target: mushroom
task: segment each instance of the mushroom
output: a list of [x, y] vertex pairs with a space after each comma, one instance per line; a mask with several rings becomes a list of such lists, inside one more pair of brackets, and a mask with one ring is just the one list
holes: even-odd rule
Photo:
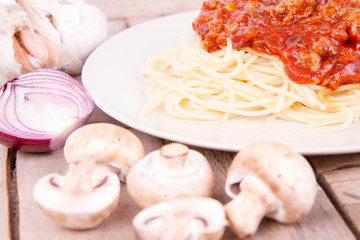
[[133, 227], [138, 239], [143, 240], [151, 240], [156, 239], [160, 240], [203, 239], [212, 240], [221, 239], [224, 233], [225, 227], [227, 223], [223, 206], [221, 203], [214, 199], [210, 198], [178, 198], [153, 205], [139, 212], [133, 220]]
[[92, 228], [97, 226], [105, 220], [114, 210], [118, 203], [120, 192], [120, 182], [118, 176], [111, 172], [105, 173], [98, 173], [94, 172], [95, 162], [86, 159], [82, 161], [74, 161], [69, 163], [69, 168], [65, 176], [61, 176], [57, 174], [50, 174], [40, 179], [36, 184], [34, 188], [33, 194], [35, 201], [41, 210], [51, 219], [62, 226], [67, 228], [80, 230]]
[[[120, 174], [120, 179], [125, 180], [128, 169], [144, 156], [144, 149], [139, 139], [129, 131], [121, 127], [112, 124], [104, 123], [86, 125], [76, 130], [67, 138], [64, 148], [64, 155], [69, 167], [65, 176], [61, 176], [57, 174], [50, 174], [40, 179], [36, 184], [33, 192], [34, 198], [39, 207], [46, 215], [59, 224], [65, 227], [73, 229], [86, 229], [95, 227], [105, 220], [113, 211], [117, 205], [119, 200], [121, 187], [118, 174]], [[104, 168], [98, 167], [100, 165], [107, 166]]]
[[111, 170], [119, 175], [121, 181], [126, 182], [126, 177], [130, 168], [138, 161], [144, 157], [144, 149], [141, 142], [133, 133], [126, 129], [116, 125], [108, 123], [96, 123], [87, 125], [80, 128], [68, 137], [64, 151], [65, 157], [68, 163], [82, 159], [90, 159], [95, 161], [97, 166], [98, 171], [101, 165], [106, 168], [105, 172]]
[[273, 142], [262, 141], [251, 144], [237, 154], [228, 170], [225, 188], [227, 195], [233, 199], [225, 205], [226, 214], [232, 230], [238, 237], [242, 239], [252, 237], [255, 233], [261, 221], [264, 216], [271, 218], [282, 223], [292, 223], [299, 220], [309, 213], [316, 199], [317, 187], [316, 179], [313, 171], [310, 165], [302, 155], [281, 144]]
[[144, 208], [159, 202], [182, 197], [209, 197], [213, 194], [214, 186], [214, 175], [207, 159], [199, 152], [190, 149], [185, 145], [178, 143], [172, 143], [163, 146], [158, 150], [151, 152], [147, 156], [132, 167], [128, 175], [127, 182], [127, 188], [130, 195], [139, 207]]

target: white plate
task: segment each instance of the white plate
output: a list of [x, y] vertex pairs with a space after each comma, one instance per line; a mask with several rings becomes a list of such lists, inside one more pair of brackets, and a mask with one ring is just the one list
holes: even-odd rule
[[[283, 143], [306, 155], [348, 153], [360, 151], [360, 124], [354, 124], [349, 129], [333, 134], [318, 134], [295, 136], [282, 136], [263, 134], [256, 132], [235, 130], [224, 127], [218, 122], [190, 121], [175, 119], [162, 110], [157, 110], [144, 118], [138, 114], [147, 99], [145, 82], [139, 76], [140, 69], [147, 59], [158, 53], [164, 48], [174, 46], [181, 38], [192, 35], [191, 23], [199, 11], [191, 11], [163, 17], [132, 27], [117, 34], [102, 44], [90, 55], [85, 64], [82, 73], [82, 80], [84, 85], [89, 91], [98, 107], [108, 114], [122, 123], [149, 134], [169, 140], [181, 142], [190, 145], [226, 151], [238, 151], [251, 142], [262, 140], [270, 140]], [[262, 120], [250, 120], [244, 119], [239, 122], [261, 127], [286, 130], [287, 129], [302, 129], [306, 127], [299, 124], [282, 121], [267, 123]]]

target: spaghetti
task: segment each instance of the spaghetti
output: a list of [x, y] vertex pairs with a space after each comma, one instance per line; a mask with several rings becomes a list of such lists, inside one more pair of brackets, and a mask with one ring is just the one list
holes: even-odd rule
[[[227, 39], [227, 47], [222, 47], [217, 51], [209, 52], [204, 49], [200, 37], [195, 34], [188, 38], [184, 38], [177, 46], [165, 50], [148, 61], [142, 70], [142, 74], [147, 79], [149, 100], [142, 110], [142, 114], [147, 114], [159, 107], [163, 107], [172, 117], [190, 120], [212, 120], [221, 121], [226, 126], [235, 128], [262, 131], [274, 134], [296, 134], [339, 131], [346, 128], [353, 122], [358, 122], [360, 115], [360, 93], [359, 84], [351, 84], [343, 85], [334, 90], [319, 85], [307, 84], [299, 84], [290, 80], [284, 70], [284, 65], [278, 58], [265, 54], [258, 53], [247, 48], [239, 50], [232, 49], [231, 39]], [[250, 129], [251, 127], [233, 123], [233, 119], [242, 118], [263, 117], [268, 121], [280, 119], [302, 123], [309, 126], [309, 130], [297, 132], [279, 132], [268, 129]]]

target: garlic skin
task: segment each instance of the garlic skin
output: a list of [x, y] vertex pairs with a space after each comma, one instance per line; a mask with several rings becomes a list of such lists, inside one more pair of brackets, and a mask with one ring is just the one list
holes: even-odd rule
[[14, 35], [15, 29], [24, 25], [25, 23], [24, 18], [14, 13], [9, 10], [4, 6], [0, 4], [0, 54], [1, 58], [0, 71], [0, 84], [2, 85], [8, 80], [12, 78], [21, 74], [21, 64], [17, 63], [14, 57], [13, 39], [12, 36]]
[[27, 72], [40, 68], [52, 67], [58, 65], [60, 61], [57, 50], [54, 44], [45, 37], [41, 35], [34, 29], [30, 25], [25, 13], [15, 12], [8, 9], [3, 5], [0, 4], [0, 54], [1, 58], [0, 71], [0, 84], [2, 85], [7, 81], [19, 76]]
[[61, 68], [71, 75], [75, 75], [80, 74], [84, 62], [90, 53], [101, 43], [107, 38], [107, 17], [96, 7], [86, 3], [82, 0], [15, 0], [28, 14], [32, 26], [38, 30], [40, 34], [46, 37], [57, 47], [60, 56]]

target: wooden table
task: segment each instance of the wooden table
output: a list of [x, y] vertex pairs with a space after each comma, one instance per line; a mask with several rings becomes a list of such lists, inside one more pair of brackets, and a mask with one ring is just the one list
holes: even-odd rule
[[[32, 196], [32, 192], [35, 182], [40, 178], [49, 173], [56, 172], [63, 174], [67, 167], [63, 158], [62, 149], [48, 153], [38, 154], [30, 154], [18, 152], [0, 146], [0, 239], [38, 240], [75, 239], [83, 240], [100, 239], [104, 240], [119, 239], [130, 240], [135, 238], [131, 225], [132, 219], [140, 209], [134, 203], [130, 198], [123, 183], [120, 203], [114, 213], [105, 222], [95, 229], [86, 231], [72, 231], [60, 227], [46, 218], [35, 205]], [[360, 154], [347, 154], [345, 155], [317, 156], [306, 156], [315, 170], [319, 185], [317, 200], [310, 214], [298, 223], [290, 225], [283, 225], [267, 219], [262, 222], [254, 239], [302, 239], [331, 240], [360, 239]], [[97, 6], [105, 12], [109, 20], [109, 31], [111, 35], [124, 29], [153, 18], [178, 12], [200, 8], [203, 0], [90, 0], [88, 2]], [[225, 204], [229, 199], [224, 192], [225, 173], [235, 153], [195, 148], [204, 154], [209, 160], [216, 174], [216, 186], [214, 197]], [[89, 122], [112, 122], [128, 128], [140, 138], [144, 145], [147, 153], [158, 148], [168, 141], [157, 138], [132, 129], [112, 119], [100, 110], [96, 109]], [[228, 228], [223, 239], [234, 239], [235, 237]]]

